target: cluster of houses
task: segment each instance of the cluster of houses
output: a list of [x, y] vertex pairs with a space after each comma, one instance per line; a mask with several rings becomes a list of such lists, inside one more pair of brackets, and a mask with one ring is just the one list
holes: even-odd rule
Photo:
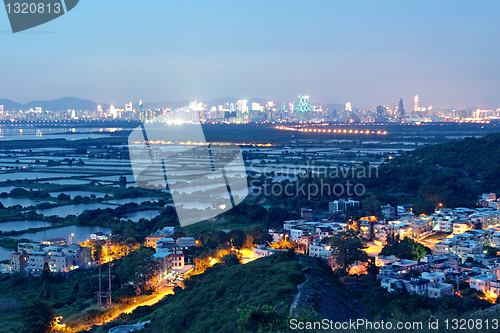
[[159, 263], [159, 272], [158, 277], [159, 285], [170, 283], [181, 277], [193, 267], [192, 265], [185, 265], [184, 251], [192, 247], [196, 247], [196, 240], [191, 237], [180, 237], [175, 240], [172, 237], [174, 233], [174, 227], [166, 227], [151, 234], [146, 237], [146, 246], [154, 248], [156, 252], [153, 256]]
[[9, 272], [18, 272], [23, 271], [35, 275], [39, 275], [43, 270], [46, 262], [51, 272], [67, 273], [78, 268], [87, 268], [91, 266], [92, 262], [92, 255], [90, 247], [83, 247], [79, 245], [67, 245], [65, 238], [54, 238], [32, 243], [18, 243], [17, 252], [10, 254], [10, 263]]
[[495, 193], [485, 193], [478, 199], [478, 204], [485, 208], [489, 208], [500, 209], [500, 200], [498, 200]]
[[[500, 248], [500, 234], [497, 228], [486, 230], [470, 230], [453, 236], [435, 244], [432, 255], [426, 255], [420, 262], [389, 257], [376, 256], [376, 265], [380, 267], [378, 278], [382, 280], [380, 285], [389, 291], [404, 288], [410, 292], [435, 298], [454, 294], [453, 285], [443, 282], [449, 279], [458, 282], [468, 282], [470, 287], [480, 291], [489, 296], [496, 298], [500, 291], [500, 258], [496, 256], [491, 256], [484, 251], [484, 245]], [[421, 278], [406, 277], [412, 270], [421, 273]]]
[[[47, 263], [51, 272], [66, 273], [79, 268], [90, 268], [93, 264], [91, 247], [83, 247], [78, 244], [68, 245], [64, 238], [58, 238], [44, 240], [40, 242], [26, 243], [18, 243], [17, 252], [10, 254], [10, 264], [4, 273], [10, 273], [22, 271], [34, 275], [40, 275]], [[145, 245], [154, 248], [156, 252], [153, 256], [159, 263], [159, 279], [161, 283], [171, 282], [191, 269], [192, 265], [185, 265], [183, 251], [196, 245], [195, 239], [191, 237], [181, 237], [174, 240], [172, 237], [174, 233], [174, 227], [165, 227], [146, 237]], [[99, 231], [90, 235], [90, 239], [97, 241], [107, 240], [110, 236]]]
[[[329, 245], [320, 243], [324, 238], [329, 237], [336, 233], [347, 229], [347, 223], [333, 222], [325, 220], [318, 222], [308, 221], [304, 219], [299, 220], [294, 220], [284, 221], [283, 225], [283, 229], [269, 229], [268, 232], [273, 238], [273, 243], [277, 243], [282, 240], [286, 240], [290, 242], [295, 241], [298, 246], [295, 251], [324, 259], [331, 263], [333, 262], [333, 250], [331, 250]], [[265, 257], [273, 254], [280, 250], [267, 247], [263, 245], [259, 245], [253, 249], [253, 257], [260, 258]]]
[[[478, 226], [482, 229], [489, 229], [499, 224], [500, 220], [500, 211], [492, 207], [485, 207], [473, 209], [465, 208], [457, 208], [453, 209], [441, 208], [437, 209], [434, 214], [427, 216], [414, 216], [410, 205], [397, 206], [398, 216], [395, 215], [396, 209], [389, 205], [381, 206], [383, 219], [374, 222], [373, 228], [375, 241], [385, 245], [389, 237], [398, 235], [401, 240], [406, 237], [414, 239], [421, 239], [435, 232], [440, 232], [458, 234], [471, 230]], [[360, 231], [368, 238], [366, 225], [361, 221]], [[482, 194], [491, 196], [495, 194]]]
[[[400, 240], [406, 237], [419, 240], [438, 231], [451, 233], [451, 237], [445, 238], [435, 244], [433, 254], [425, 256], [420, 262], [392, 257], [376, 256], [375, 263], [380, 269], [378, 276], [382, 286], [389, 291], [401, 289], [424, 296], [436, 298], [455, 294], [453, 285], [444, 281], [468, 282], [471, 287], [494, 297], [500, 293], [500, 258], [484, 253], [484, 245], [500, 248], [500, 228], [495, 228], [499, 225], [500, 211], [490, 204], [496, 202], [496, 195], [483, 193], [481, 208], [474, 209], [464, 208], [449, 209], [439, 208], [430, 216], [414, 216], [411, 205], [403, 205], [395, 207], [388, 205], [381, 207], [384, 219], [379, 220], [373, 216], [358, 220], [360, 233], [367, 238], [374, 237], [374, 242], [380, 245], [385, 245], [390, 237], [399, 236]], [[323, 239], [348, 228], [347, 224], [327, 220], [313, 221], [311, 210], [301, 209], [301, 220], [284, 221], [282, 229], [268, 229], [269, 234], [273, 237], [273, 242], [277, 243], [283, 239], [297, 242], [296, 251], [328, 260], [334, 266], [333, 252], [329, 246], [321, 243]], [[353, 207], [359, 206], [359, 202], [351, 200], [339, 200], [330, 203], [330, 212], [341, 212]], [[272, 255], [281, 250], [258, 245], [253, 251], [256, 258]]]

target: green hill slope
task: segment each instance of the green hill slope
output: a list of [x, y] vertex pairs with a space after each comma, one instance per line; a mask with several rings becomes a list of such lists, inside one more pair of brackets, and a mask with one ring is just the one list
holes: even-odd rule
[[478, 195], [483, 192], [497, 191], [500, 187], [500, 133], [495, 133], [479, 138], [471, 138], [430, 146], [407, 153], [380, 167], [379, 179], [372, 179], [368, 187], [381, 196], [388, 195], [399, 195], [403, 200], [407, 197], [414, 203], [417, 211], [428, 212], [438, 203], [443, 203], [445, 207], [469, 206], [473, 208]]
[[235, 333], [245, 331], [242, 326], [251, 331], [260, 327], [269, 332], [269, 324], [274, 321], [274, 332], [287, 331], [290, 307], [299, 291], [297, 285], [301, 287], [301, 295], [296, 299], [298, 315], [316, 316], [337, 321], [368, 316], [348, 294], [346, 290], [334, 276], [330, 268], [317, 259], [283, 252], [279, 254], [256, 260], [245, 265], [224, 266], [216, 265], [205, 272], [186, 281], [185, 289], [176, 289], [175, 295], [168, 297], [154, 307], [139, 308], [132, 314], [122, 318], [129, 322], [151, 320], [150, 324], [140, 332], [153, 333], [180, 332], [193, 333], [197, 332], [212, 333], [228, 332]]

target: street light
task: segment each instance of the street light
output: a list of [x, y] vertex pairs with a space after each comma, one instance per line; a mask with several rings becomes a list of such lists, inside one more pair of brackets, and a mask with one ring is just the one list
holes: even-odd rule
[[73, 234], [75, 233], [71, 233], [69, 237], [69, 242], [71, 246], [72, 244], [72, 237], [76, 236]]

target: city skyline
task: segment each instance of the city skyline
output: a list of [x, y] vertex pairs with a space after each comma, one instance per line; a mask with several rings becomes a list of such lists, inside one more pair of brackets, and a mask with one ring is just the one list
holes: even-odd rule
[[409, 103], [417, 93], [420, 97], [420, 104], [437, 108], [468, 108], [497, 109], [500, 105], [498, 65], [494, 56], [499, 48], [496, 37], [499, 31], [495, 16], [500, 4], [490, 0], [479, 3], [448, 1], [389, 2], [379, 3], [364, 1], [354, 3], [322, 1], [306, 4], [299, 2], [272, 2], [232, 3], [224, 1], [192, 5], [151, 1], [145, 6], [139, 2], [126, 3], [110, 0], [99, 4], [98, 8], [91, 2], [81, 2], [77, 9], [58, 19], [26, 32], [11, 35], [6, 14], [0, 14], [0, 38], [5, 51], [0, 56], [4, 67], [2, 71], [2, 96], [21, 103], [72, 96], [99, 101], [115, 101], [120, 104], [141, 100], [153, 101], [201, 99], [209, 100], [223, 96], [234, 96], [245, 99], [262, 96], [270, 100], [289, 101], [302, 94], [311, 96], [316, 104], [351, 102], [355, 108], [370, 109], [380, 104], [389, 106], [401, 97]]
[[[130, 105], [137, 107], [142, 103], [146, 104], [146, 108], [153, 109], [160, 109], [165, 108], [169, 109], [187, 106], [193, 101], [197, 101], [205, 106], [226, 105], [234, 104], [238, 100], [244, 100], [250, 103], [257, 101], [261, 103], [274, 102], [280, 104], [286, 104], [289, 110], [289, 103], [297, 103], [302, 95], [298, 95], [295, 99], [285, 100], [273, 100], [259, 97], [247, 98], [228, 97], [216, 98], [209, 100], [200, 100], [195, 97], [185, 100], [142, 101], [142, 99], [136, 100], [129, 99], [124, 101], [100, 101], [88, 100], [73, 96], [57, 98], [52, 100], [30, 100], [26, 103], [19, 103], [8, 98], [0, 98], [0, 105], [6, 110], [24, 110], [23, 107], [32, 108], [38, 107], [45, 104], [55, 103], [63, 101], [75, 101], [81, 103], [94, 103], [97, 105], [103, 105], [103, 108], [109, 108], [112, 104], [115, 108], [122, 109]], [[474, 111], [479, 109], [484, 110], [499, 110], [500, 107], [484, 108], [478, 107], [479, 103], [464, 108], [444, 107], [437, 108], [432, 105], [422, 102], [418, 95], [414, 95], [413, 99], [407, 98], [396, 98], [391, 102], [387, 104], [374, 102], [372, 106], [368, 107], [358, 107], [356, 101], [338, 102], [340, 101], [317, 102], [312, 99], [311, 103], [316, 106], [325, 107], [332, 110], [345, 110], [349, 111], [358, 110], [376, 110], [380, 105], [394, 111], [398, 110], [400, 101], [414, 102], [414, 107], [404, 108], [414, 112], [425, 111], [429, 106], [433, 109], [446, 110], [469, 110]], [[55, 110], [49, 109], [49, 111], [63, 111], [69, 109], [84, 110], [92, 108], [82, 108], [78, 106]], [[275, 105], [276, 108], [280, 108], [280, 105]]]

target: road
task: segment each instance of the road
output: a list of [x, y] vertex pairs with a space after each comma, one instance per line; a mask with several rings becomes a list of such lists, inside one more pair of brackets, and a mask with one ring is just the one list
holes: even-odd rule
[[379, 254], [382, 250], [382, 246], [376, 245], [376, 244], [372, 242], [368, 242], [367, 245], [369, 247], [363, 250], [370, 256], [375, 256]]
[[442, 241], [439, 239], [424, 239], [417, 242], [431, 249], [432, 250], [434, 250], [434, 246], [437, 242], [438, 243]]
[[109, 318], [102, 323], [103, 324], [110, 322], [114, 320], [122, 313], [130, 313], [140, 306], [150, 306], [155, 304], [165, 297], [167, 295], [174, 294], [173, 287], [164, 287], [160, 289], [155, 297], [147, 301], [143, 302], [139, 304], [135, 304], [123, 310], [122, 312], [118, 313], [112, 317]]
[[160, 290], [158, 295], [151, 299], [147, 301], [140, 304], [136, 304], [124, 310], [123, 313], [130, 313], [134, 311], [137, 307], [142, 306], [150, 306], [155, 304], [165, 297], [167, 295], [169, 295], [174, 294], [173, 289], [173, 287], [165, 287]]

